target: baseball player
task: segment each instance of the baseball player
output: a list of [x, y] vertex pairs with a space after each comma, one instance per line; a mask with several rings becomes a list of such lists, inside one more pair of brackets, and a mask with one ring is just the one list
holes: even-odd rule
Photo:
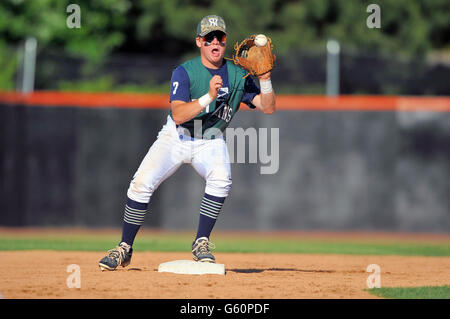
[[170, 176], [184, 163], [188, 163], [206, 180], [205, 191], [201, 202], [198, 229], [192, 245], [193, 260], [204, 262], [215, 262], [215, 258], [211, 252], [209, 238], [232, 184], [228, 150], [222, 133], [228, 125], [242, 102], [267, 114], [273, 113], [275, 109], [275, 95], [271, 85], [270, 72], [259, 76], [260, 89], [245, 70], [224, 59], [227, 35], [225, 22], [220, 16], [210, 15], [202, 18], [197, 27], [195, 42], [200, 51], [200, 56], [181, 64], [172, 73], [170, 93], [171, 109], [166, 122], [133, 177], [128, 188], [123, 222], [122, 237], [118, 246], [108, 252], [107, 256], [100, 260], [99, 265], [102, 270], [113, 270], [120, 266], [126, 267], [130, 262], [133, 250], [132, 245], [139, 229], [143, 223], [152, 194], [164, 180]]

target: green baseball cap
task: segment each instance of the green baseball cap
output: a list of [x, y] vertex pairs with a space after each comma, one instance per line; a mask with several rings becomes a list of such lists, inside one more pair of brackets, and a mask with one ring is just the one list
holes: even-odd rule
[[202, 18], [197, 27], [197, 36], [204, 36], [210, 32], [218, 30], [224, 32], [226, 35], [226, 28], [225, 21], [220, 16], [214, 15], [209, 15]]

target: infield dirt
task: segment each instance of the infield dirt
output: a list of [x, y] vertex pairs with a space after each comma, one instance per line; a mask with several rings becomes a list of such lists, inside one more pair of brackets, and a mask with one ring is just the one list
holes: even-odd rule
[[[217, 261], [226, 265], [226, 275], [181, 275], [157, 272], [158, 265], [163, 262], [180, 259], [191, 259], [190, 253], [135, 252], [130, 266], [112, 271], [100, 271], [97, 263], [104, 256], [105, 252], [73, 252], [44, 250], [46, 251], [0, 251], [0, 293], [5, 298], [115, 298], [178, 299], [243, 298], [247, 299], [272, 298], [288, 299], [293, 298], [377, 298], [367, 292], [367, 277], [372, 274], [366, 271], [368, 264], [378, 264], [381, 270], [381, 287], [431, 286], [450, 285], [450, 257], [371, 256], [333, 255], [230, 253], [216, 253]], [[81, 288], [68, 288], [66, 279], [73, 273], [67, 272], [67, 267], [72, 264], [79, 265]]]

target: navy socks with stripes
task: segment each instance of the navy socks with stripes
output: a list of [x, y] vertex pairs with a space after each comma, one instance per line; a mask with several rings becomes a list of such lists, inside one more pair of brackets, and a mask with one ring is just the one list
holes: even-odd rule
[[[131, 246], [133, 245], [135, 237], [144, 221], [145, 215], [148, 207], [148, 203], [139, 203], [128, 198], [125, 207], [122, 232], [122, 237], [121, 242], [124, 242]], [[197, 234], [195, 239], [202, 237], [209, 237], [224, 203], [226, 197], [218, 197], [205, 193], [200, 208], [200, 214]]]
[[201, 204], [200, 211], [200, 216], [199, 220], [198, 231], [195, 239], [202, 238], [200, 237], [205, 237], [209, 238], [211, 232], [214, 226], [218, 216], [221, 210], [226, 197], [218, 197], [210, 195], [205, 193]]
[[148, 205], [147, 203], [140, 203], [132, 200], [128, 198], [125, 207], [121, 242], [124, 242], [131, 246], [132, 246], [135, 238], [142, 224], [143, 224]]

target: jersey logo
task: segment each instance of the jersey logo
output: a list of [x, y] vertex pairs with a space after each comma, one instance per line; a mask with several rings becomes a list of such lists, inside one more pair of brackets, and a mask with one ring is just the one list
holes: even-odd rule
[[228, 95], [229, 91], [229, 88], [227, 87], [221, 87], [223, 88], [219, 88], [218, 93], [217, 99], [220, 100], [225, 100], [225, 96]]

